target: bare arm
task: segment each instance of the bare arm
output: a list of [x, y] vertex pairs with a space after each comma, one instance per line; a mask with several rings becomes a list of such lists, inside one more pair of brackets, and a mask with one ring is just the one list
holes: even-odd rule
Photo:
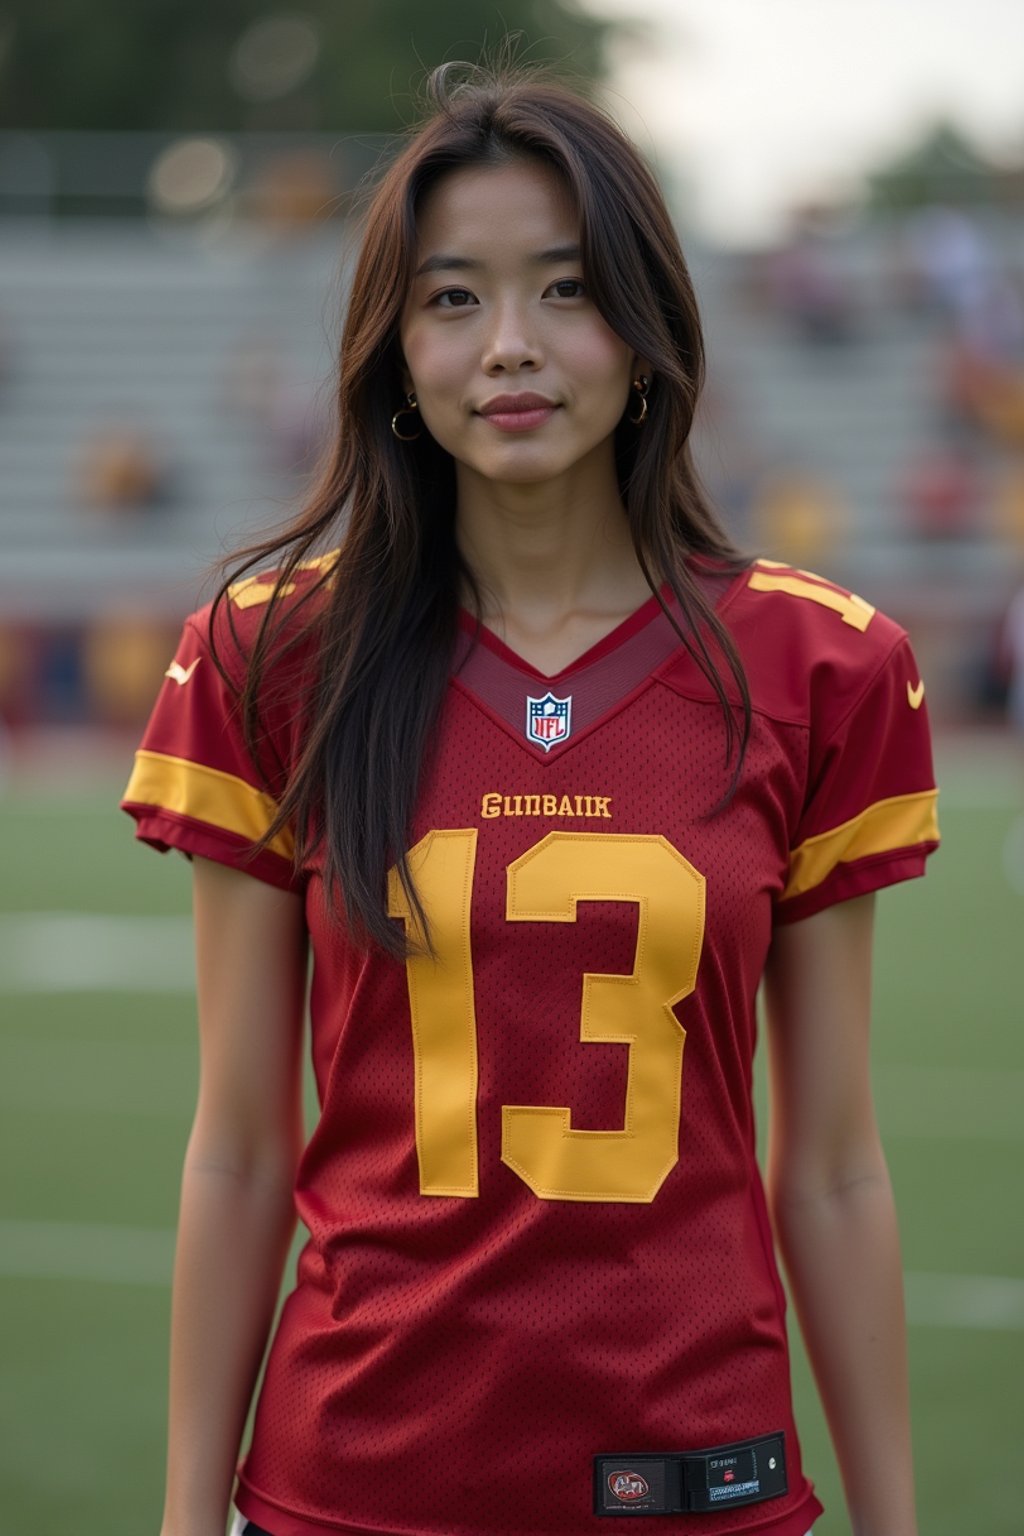
[[274, 1309], [294, 1222], [291, 1193], [302, 1137], [301, 1050], [306, 944], [301, 900], [249, 876], [197, 857], [193, 863], [200, 1046], [200, 1081], [197, 1108], [184, 1162], [172, 1302], [167, 1491], [161, 1536], [223, 1536], [241, 1435]]
[[874, 1112], [868, 1065], [873, 895], [841, 903], [777, 933], [766, 974], [772, 1107], [767, 1175], [772, 1219], [839, 1461], [854, 1536], [916, 1536], [901, 1264], [893, 1196]]

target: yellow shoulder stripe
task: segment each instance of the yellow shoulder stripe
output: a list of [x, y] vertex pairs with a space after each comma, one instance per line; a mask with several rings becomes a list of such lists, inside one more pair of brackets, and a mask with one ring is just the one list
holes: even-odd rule
[[791, 852], [788, 881], [780, 899], [784, 900], [800, 895], [822, 883], [838, 864], [939, 840], [936, 806], [938, 790], [931, 791], [893, 797], [876, 802], [859, 815], [835, 828], [807, 839]]
[[[855, 594], [848, 594], [830, 585], [820, 584], [820, 578], [807, 579], [811, 574], [777, 575], [761, 569], [754, 569], [748, 579], [748, 589], [759, 592], [779, 592], [814, 602], [841, 615], [843, 622], [862, 632], [866, 630], [876, 611], [874, 607]], [[758, 566], [771, 565], [773, 562], [757, 561]]]
[[[152, 806], [183, 815], [255, 842], [261, 837], [277, 812], [276, 802], [269, 796], [236, 776], [189, 760], [141, 749], [135, 755], [135, 765], [124, 796], [125, 801]], [[283, 830], [268, 845], [268, 849], [290, 860], [294, 853], [294, 839], [289, 830]]]
[[296, 590], [295, 583], [289, 582], [276, 590], [275, 578], [257, 574], [239, 580], [228, 587], [228, 596], [236, 606], [243, 609], [269, 603], [274, 596], [283, 597], [290, 595]]
[[[278, 578], [277, 570], [256, 573], [235, 582], [228, 587], [228, 595], [235, 605], [243, 609], [267, 603], [275, 596], [282, 598], [293, 594], [297, 588], [295, 582], [286, 582], [278, 591], [276, 585]], [[336, 565], [340, 555], [340, 549], [336, 548], [324, 554], [299, 562], [296, 567], [296, 571], [315, 570], [330, 571]]]
[[341, 553], [340, 546], [335, 548], [321, 555], [299, 562], [297, 569], [302, 570], [330, 570], [337, 564]]

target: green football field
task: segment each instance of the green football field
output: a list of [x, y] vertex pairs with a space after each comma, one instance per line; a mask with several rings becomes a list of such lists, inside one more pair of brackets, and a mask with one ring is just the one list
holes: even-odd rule
[[[161, 1509], [168, 1288], [179, 1170], [196, 1074], [188, 925], [188, 867], [135, 845], [112, 787], [85, 800], [19, 790], [0, 798], [0, 1090], [2, 1117], [0, 1457], [0, 1536], [157, 1536]], [[1024, 1224], [1020, 1194], [1024, 1104], [1024, 826], [1012, 763], [990, 772], [980, 752], [958, 752], [946, 775], [941, 809], [945, 843], [927, 878], [881, 895], [876, 988], [875, 1062], [878, 1103], [900, 1205], [907, 1284], [922, 1536], [1019, 1536], [1024, 1520], [1017, 1469], [1024, 1414]], [[796, 1346], [796, 1395], [806, 1462], [828, 1508], [815, 1536], [848, 1532], [834, 1463], [803, 1357]]]

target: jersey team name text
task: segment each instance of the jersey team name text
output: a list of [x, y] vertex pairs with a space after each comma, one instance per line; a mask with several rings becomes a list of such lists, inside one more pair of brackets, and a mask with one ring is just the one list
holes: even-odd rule
[[499, 791], [483, 794], [480, 815], [485, 819], [504, 817], [573, 817], [585, 819], [612, 819], [611, 796], [535, 794], [502, 795]]

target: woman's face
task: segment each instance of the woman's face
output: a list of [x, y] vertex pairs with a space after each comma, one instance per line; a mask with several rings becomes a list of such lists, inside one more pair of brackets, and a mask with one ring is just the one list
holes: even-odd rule
[[587, 461], [604, 457], [613, 474], [612, 437], [630, 398], [630, 386], [640, 367], [634, 354], [601, 317], [583, 285], [578, 220], [563, 184], [552, 168], [522, 158], [497, 167], [464, 167], [445, 176], [425, 196], [419, 215], [413, 280], [403, 311], [400, 334], [408, 388], [415, 391], [424, 424], [439, 444], [456, 460], [461, 473], [510, 484], [538, 484], [555, 479]]

